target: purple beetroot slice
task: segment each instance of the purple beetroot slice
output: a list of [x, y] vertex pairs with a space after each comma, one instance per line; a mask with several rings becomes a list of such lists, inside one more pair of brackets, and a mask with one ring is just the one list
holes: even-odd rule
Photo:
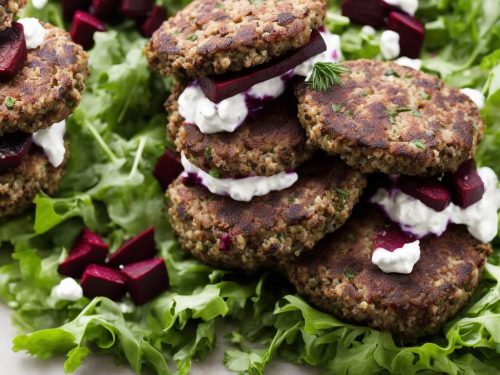
[[155, 228], [152, 227], [145, 230], [136, 236], [127, 241], [117, 250], [113, 253], [109, 259], [108, 264], [114, 267], [117, 267], [121, 265], [125, 265], [138, 262], [152, 258], [156, 255], [155, 236]]
[[451, 202], [452, 197], [451, 192], [445, 184], [436, 178], [419, 177], [409, 176], [400, 176], [397, 181], [397, 184], [401, 191], [417, 199], [427, 206], [439, 212], [444, 210]]
[[93, 232], [86, 228], [84, 228], [81, 233], [79, 238], [76, 242], [82, 242], [87, 243], [90, 245], [107, 250], [109, 250], [109, 245], [106, 243], [104, 241], [99, 235]]
[[147, 18], [139, 28], [142, 35], [147, 38], [151, 37], [156, 30], [161, 26], [166, 19], [167, 15], [164, 7], [158, 6], [154, 6], [151, 12]]
[[121, 0], [120, 11], [123, 16], [127, 18], [139, 20], [144, 19], [148, 16], [153, 7], [153, 0]]
[[20, 165], [31, 149], [33, 143], [32, 140], [32, 136], [29, 134], [19, 132], [4, 135], [0, 139], [0, 172], [15, 168]]
[[27, 58], [27, 49], [24, 34], [24, 29], [22, 24], [14, 22], [11, 28], [4, 30], [0, 32], [0, 82], [6, 82], [15, 77], [15, 76], [23, 66]]
[[423, 44], [425, 33], [425, 28], [416, 18], [404, 13], [397, 11], [393, 11], [389, 13], [387, 24], [387, 29], [392, 30], [398, 33], [400, 37], [400, 43], [401, 55], [411, 58], [418, 58]]
[[454, 203], [463, 208], [466, 208], [476, 203], [481, 200], [485, 192], [485, 188], [484, 183], [477, 172], [474, 160], [468, 160], [461, 165], [451, 178], [454, 192], [453, 197]]
[[95, 32], [102, 32], [106, 30], [106, 27], [104, 23], [95, 17], [88, 13], [81, 11], [77, 11], [73, 19], [70, 30], [70, 34], [73, 41], [81, 45], [85, 49], [87, 50], [93, 47], [94, 42], [93, 37]]
[[156, 167], [155, 165], [154, 175], [159, 182], [161, 186], [164, 190], [183, 172], [183, 168], [177, 155], [173, 151], [166, 149], [164, 153], [157, 162]]
[[65, 20], [70, 21], [72, 20], [75, 13], [79, 10], [83, 10], [87, 11], [89, 9], [90, 5], [90, 0], [61, 0], [61, 4], [62, 8], [63, 16]]
[[373, 244], [373, 249], [381, 248], [385, 249], [389, 251], [393, 251], [397, 249], [402, 248], [405, 244], [410, 243], [415, 241], [415, 237], [402, 231], [400, 227], [396, 224], [392, 222], [388, 222], [383, 229], [378, 232]]
[[360, 24], [373, 26], [374, 27], [382, 27], [384, 24], [384, 20], [391, 8], [389, 5], [382, 0], [342, 0], [342, 15], [346, 16], [352, 21]]
[[122, 270], [122, 273], [127, 277], [127, 285], [128, 291], [132, 299], [136, 304], [140, 305], [148, 302], [164, 291], [168, 289], [169, 283], [167, 271], [164, 260], [161, 258], [154, 258], [125, 266]]
[[117, 11], [119, 8], [120, 0], [92, 0], [91, 3], [90, 10], [91, 14], [101, 20], [106, 21], [110, 20], [116, 17], [118, 12]]
[[325, 51], [327, 47], [321, 35], [318, 31], [314, 30], [311, 34], [309, 43], [303, 47], [283, 57], [274, 60], [266, 64], [260, 65], [237, 73], [233, 73], [219, 77], [215, 76], [209, 77], [203, 77], [199, 79], [200, 86], [207, 98], [216, 103], [249, 89], [254, 85], [284, 74], [308, 59], [316, 55]]
[[116, 301], [122, 299], [126, 292], [126, 278], [121, 272], [101, 265], [91, 264], [86, 269], [80, 283], [84, 294], [87, 298], [102, 297], [106, 297]]

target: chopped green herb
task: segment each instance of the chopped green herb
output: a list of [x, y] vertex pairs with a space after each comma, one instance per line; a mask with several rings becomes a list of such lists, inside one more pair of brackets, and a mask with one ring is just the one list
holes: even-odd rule
[[391, 124], [395, 125], [398, 114], [412, 111], [412, 109], [407, 107], [396, 107], [396, 108], [390, 111], [389, 112], [389, 119], [391, 123]]
[[220, 173], [217, 168], [213, 168], [209, 171], [209, 175], [215, 178], [219, 178], [220, 177]]
[[288, 203], [292, 203], [290, 204], [294, 203], [295, 199], [295, 197], [291, 196], [289, 196], [288, 199]]
[[340, 75], [351, 71], [343, 65], [329, 62], [318, 62], [314, 65], [312, 73], [310, 77], [307, 81], [311, 86], [313, 90], [320, 91], [325, 91], [329, 90], [332, 86], [338, 86], [342, 85], [342, 80], [340, 79]]
[[368, 92], [364, 91], [361, 91], [359, 94], [360, 96], [365, 97], [369, 95]]
[[353, 118], [354, 117], [354, 113], [353, 112], [349, 110], [347, 113], [347, 116], [351, 118]]
[[336, 113], [340, 112], [342, 108], [343, 107], [339, 104], [333, 104], [332, 107], [333, 111]]
[[417, 110], [415, 109], [411, 111], [411, 114], [416, 117], [422, 117], [422, 114]]
[[431, 99], [431, 95], [425, 92], [422, 92], [419, 94], [421, 98], [425, 100], [429, 100]]
[[356, 273], [351, 269], [347, 269], [344, 273], [346, 277], [350, 280], [352, 280], [356, 275]]
[[424, 149], [426, 147], [424, 143], [420, 140], [415, 140], [411, 142], [416, 146], [416, 147], [420, 149]]
[[344, 190], [339, 188], [335, 188], [336, 193], [337, 193], [340, 198], [342, 202], [343, 205], [349, 196], [349, 194], [348, 192]]
[[475, 133], [476, 132], [478, 131], [478, 127], [476, 123], [474, 122], [472, 125], [472, 127]]
[[389, 69], [384, 72], [385, 77], [386, 76], [394, 76], [399, 78], [400, 76], [397, 72], [392, 69]]
[[207, 147], [204, 151], [204, 156], [207, 161], [211, 161], [212, 159], [212, 151], [211, 147]]
[[9, 96], [5, 99], [4, 103], [7, 108], [12, 109], [14, 106], [16, 101], [13, 97]]
[[219, 2], [217, 4], [216, 2], [216, 7], [219, 8], [224, 8], [224, 4]]
[[196, 34], [192, 34], [190, 35], [186, 38], [190, 41], [195, 41], [197, 40], [197, 36]]

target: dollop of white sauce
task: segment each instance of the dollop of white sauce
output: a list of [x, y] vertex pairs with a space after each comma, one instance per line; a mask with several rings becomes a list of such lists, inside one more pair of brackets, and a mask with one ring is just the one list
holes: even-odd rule
[[41, 9], [47, 4], [48, 0], [32, 0], [32, 2], [33, 6], [37, 9]]
[[376, 29], [369, 25], [364, 25], [361, 29], [361, 33], [367, 35], [372, 36], [376, 34]]
[[394, 61], [396, 62], [396, 63], [403, 66], [409, 67], [415, 70], [420, 70], [422, 66], [422, 61], [419, 59], [413, 59], [403, 56], [404, 57], [400, 57]]
[[397, 58], [400, 54], [400, 37], [398, 33], [394, 31], [390, 30], [385, 30], [387, 31], [382, 32], [380, 39], [380, 48], [382, 56], [387, 60], [391, 60]]
[[218, 195], [230, 196], [233, 200], [249, 202], [253, 197], [266, 195], [272, 191], [278, 191], [283, 190], [291, 186], [298, 180], [298, 176], [296, 172], [290, 173], [284, 172], [271, 176], [259, 176], [236, 179], [227, 178], [223, 179], [216, 178], [192, 164], [182, 153], [181, 155], [181, 162], [184, 168], [183, 176], [187, 177], [191, 174], [196, 174], [204, 186], [212, 193]]
[[485, 192], [481, 200], [464, 209], [452, 203], [444, 211], [438, 212], [412, 197], [398, 190], [390, 192], [385, 189], [379, 189], [375, 195], [371, 198], [371, 202], [380, 205], [391, 219], [401, 225], [403, 229], [411, 232], [420, 238], [430, 234], [440, 235], [444, 233], [449, 223], [461, 224], [466, 225], [470, 234], [483, 243], [491, 242], [498, 234], [498, 211], [500, 207], [500, 190], [498, 186], [498, 179], [492, 168], [484, 167], [477, 170], [485, 186]]
[[393, 273], [410, 274], [412, 271], [414, 266], [420, 258], [420, 244], [419, 239], [413, 242], [404, 244], [402, 248], [395, 249], [394, 251], [389, 251], [383, 248], [379, 248], [375, 249], [372, 255], [372, 263], [380, 268], [385, 273]]
[[284, 81], [283, 76], [279, 76], [257, 84], [251, 87], [246, 93], [250, 96], [257, 99], [262, 99], [271, 97], [272, 98], [276, 98], [283, 94], [286, 88], [285, 79]]
[[66, 125], [65, 120], [61, 121], [61, 122], [54, 124], [48, 128], [37, 131], [32, 136], [34, 143], [43, 149], [52, 166], [57, 168], [63, 163], [66, 151], [64, 141], [64, 137], [66, 129]]
[[83, 291], [79, 283], [74, 280], [75, 279], [69, 278], [65, 278], [57, 285], [52, 289], [51, 294], [52, 297], [58, 300], [77, 301], [83, 297]]
[[312, 72], [314, 65], [318, 62], [331, 62], [335, 63], [339, 61], [342, 57], [340, 45], [341, 44], [340, 37], [337, 35], [331, 33], [327, 30], [319, 32], [321, 35], [325, 42], [327, 48], [324, 52], [310, 58], [299, 65], [294, 69], [294, 74], [297, 75], [306, 77], [306, 81]]
[[34, 18], [24, 18], [17, 21], [23, 25], [25, 39], [26, 41], [26, 45], [28, 49], [35, 49], [39, 47], [44, 43], [46, 36], [48, 32], [42, 25], [38, 19]]
[[468, 88], [463, 88], [465, 89], [461, 89], [461, 92], [466, 95], [476, 104], [479, 109], [483, 108], [485, 104], [485, 96], [481, 93], [483, 92], [474, 89]]
[[417, 0], [384, 0], [385, 3], [398, 7], [405, 12], [413, 16], [414, 16], [417, 10], [419, 5], [419, 1]]

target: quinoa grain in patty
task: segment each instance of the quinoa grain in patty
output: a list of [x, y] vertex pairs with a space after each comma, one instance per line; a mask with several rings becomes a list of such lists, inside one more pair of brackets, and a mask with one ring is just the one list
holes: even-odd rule
[[28, 0], [0, 0], [0, 31], [10, 28], [15, 17], [19, 10], [25, 6]]

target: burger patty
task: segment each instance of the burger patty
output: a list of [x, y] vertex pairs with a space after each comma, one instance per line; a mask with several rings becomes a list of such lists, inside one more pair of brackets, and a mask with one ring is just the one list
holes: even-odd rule
[[0, 31], [4, 30], [11, 27], [13, 21], [18, 11], [26, 5], [27, 0], [0, 0]]
[[351, 169], [338, 159], [320, 154], [299, 168], [299, 180], [288, 189], [272, 192], [264, 196], [256, 197], [249, 202], [236, 201], [226, 196], [212, 195], [205, 187], [184, 185], [180, 177], [167, 189], [168, 212], [169, 220], [183, 248], [202, 261], [215, 266], [252, 272], [256, 272], [272, 265], [286, 258], [293, 258], [302, 252], [310, 249], [326, 234], [333, 231], [342, 225], [350, 215], [366, 184], [365, 177], [358, 172]]
[[349, 165], [365, 173], [380, 172], [389, 174], [428, 175], [439, 174], [445, 171], [455, 171], [461, 163], [474, 156], [477, 143], [483, 133], [483, 124], [477, 106], [460, 90], [446, 86], [439, 78], [390, 62], [381, 62], [370, 60], [357, 60], [344, 63], [352, 72], [342, 75], [343, 85], [333, 87], [327, 91], [315, 91], [304, 82], [297, 87], [296, 92], [299, 102], [299, 118], [306, 130], [311, 143], [332, 154], [338, 155]]
[[321, 27], [326, 13], [327, 5], [326, 0], [277, 0], [259, 1], [237, 0], [194, 0], [162, 25], [155, 33], [146, 48], [146, 55], [152, 68], [164, 75], [187, 76], [196, 77], [237, 71], [267, 62], [293, 49], [299, 48], [308, 43], [312, 31]]
[[310, 252], [287, 264], [285, 268], [290, 281], [297, 287], [298, 292], [308, 299], [319, 308], [346, 320], [386, 331], [405, 338], [415, 338], [432, 334], [439, 330], [443, 323], [454, 315], [466, 304], [480, 280], [480, 275], [487, 257], [491, 252], [490, 246], [481, 243], [470, 235], [465, 226], [451, 225], [441, 237], [426, 237], [420, 241], [421, 255], [411, 274], [384, 273], [371, 262], [374, 240], [378, 232], [384, 230], [385, 218], [381, 211], [370, 206], [357, 208], [351, 219], [338, 231], [326, 237]]

